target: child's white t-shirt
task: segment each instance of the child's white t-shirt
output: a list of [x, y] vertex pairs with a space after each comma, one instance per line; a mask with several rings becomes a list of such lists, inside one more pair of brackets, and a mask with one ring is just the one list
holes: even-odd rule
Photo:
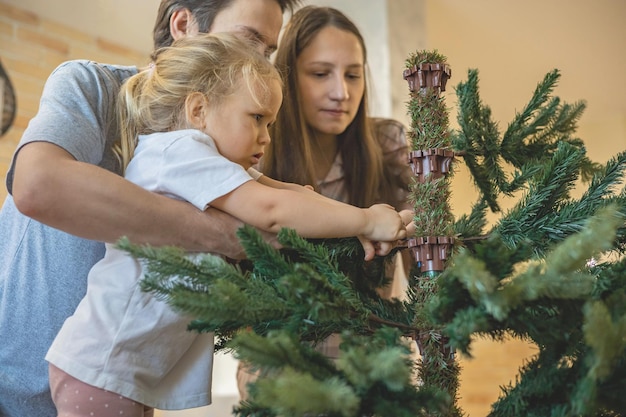
[[[48, 352], [46, 360], [83, 382], [121, 395], [146, 405], [161, 409], [179, 409], [210, 405], [213, 350], [214, 346], [213, 333], [200, 334], [186, 330], [192, 318], [173, 311], [166, 303], [139, 289], [138, 283], [142, 276], [142, 268], [138, 261], [108, 243], [105, 257], [93, 267], [89, 275], [87, 293], [72, 316], [67, 319]], [[203, 211], [213, 200], [230, 192], [249, 180], [256, 179], [262, 175], [253, 169], [248, 170], [220, 155], [212, 139], [198, 130], [182, 130], [140, 136], [135, 153], [126, 171], [126, 178], [148, 190], [190, 202]]]

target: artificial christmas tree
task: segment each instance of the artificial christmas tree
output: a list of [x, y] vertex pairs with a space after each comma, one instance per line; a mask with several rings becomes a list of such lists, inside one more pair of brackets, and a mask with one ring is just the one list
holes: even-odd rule
[[[478, 72], [470, 69], [467, 80], [457, 85], [459, 131], [449, 131], [438, 92], [422, 88], [419, 70], [446, 70], [447, 65], [439, 54], [421, 51], [407, 59], [407, 72], [418, 72], [408, 110], [412, 117], [412, 162], [416, 176], [412, 193], [419, 233], [410, 245], [417, 256], [406, 301], [380, 299], [374, 289], [383, 283], [384, 257], [364, 265], [360, 244], [354, 239], [307, 241], [286, 230], [279, 235], [284, 250], [272, 249], [249, 227], [239, 233], [250, 260], [235, 266], [210, 255], [192, 260], [175, 248], [156, 249], [120, 244], [145, 263], [149, 272], [142, 285], [179, 309], [198, 317], [189, 327], [194, 331], [216, 331], [219, 347], [229, 349], [261, 370], [261, 378], [250, 388], [251, 399], [237, 408], [238, 415], [279, 416], [454, 416], [462, 414], [455, 397], [458, 380], [454, 351], [470, 354], [472, 337], [480, 335], [498, 340], [508, 335], [537, 344], [539, 354], [523, 367], [515, 383], [505, 388], [490, 416], [619, 416], [626, 408], [621, 392], [626, 384], [626, 261], [621, 259], [625, 243], [626, 192], [623, 187], [626, 153], [620, 153], [602, 167], [588, 160], [582, 141], [573, 136], [585, 103], [565, 104], [551, 94], [561, 74], [553, 70], [539, 83], [527, 106], [517, 115], [502, 135], [478, 93]], [[446, 175], [461, 161], [467, 165], [479, 194], [470, 214], [454, 219], [446, 205], [450, 186]], [[336, 331], [344, 334], [340, 357], [334, 362], [316, 352], [312, 346]], [[418, 363], [411, 362], [404, 336], [418, 342], [425, 357]], [[502, 214], [499, 199], [503, 196], [518, 197], [517, 205]], [[579, 180], [586, 180], [586, 192], [577, 200], [569, 194]], [[489, 211], [501, 215], [493, 226], [487, 226], [486, 215]], [[455, 244], [442, 250], [419, 249], [423, 245]], [[423, 385], [415, 384], [410, 371], [420, 369]]]
[[433, 325], [424, 308], [429, 305], [436, 293], [438, 276], [444, 271], [446, 262], [450, 257], [455, 239], [453, 232], [454, 218], [449, 204], [451, 167], [455, 154], [451, 146], [451, 136], [448, 125], [448, 111], [441, 95], [452, 73], [445, 57], [437, 52], [421, 51], [410, 56], [406, 61], [407, 68], [403, 74], [409, 85], [410, 97], [408, 107], [411, 120], [410, 140], [412, 150], [409, 154], [409, 161], [416, 178], [411, 185], [410, 199], [414, 207], [416, 230], [415, 237], [408, 240], [408, 245], [413, 251], [417, 265], [414, 278], [416, 282], [413, 289], [416, 295], [414, 304], [415, 314], [414, 326], [420, 329], [420, 335], [416, 340], [421, 358], [418, 368], [423, 387], [444, 390], [452, 400], [446, 409], [437, 414], [453, 417], [463, 415], [457, 404], [460, 370], [453, 350], [449, 348], [448, 338], [442, 334], [441, 329]]

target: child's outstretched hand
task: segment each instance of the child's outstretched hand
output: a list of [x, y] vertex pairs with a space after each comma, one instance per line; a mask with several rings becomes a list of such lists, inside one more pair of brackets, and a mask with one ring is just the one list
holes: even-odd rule
[[398, 240], [406, 238], [407, 232], [405, 224], [405, 220], [392, 206], [385, 204], [376, 204], [365, 210], [368, 217], [368, 230], [362, 235], [358, 236], [365, 252], [365, 260], [371, 260], [376, 255], [383, 256], [389, 253], [395, 246]]
[[375, 204], [365, 210], [368, 218], [368, 227], [363, 236], [368, 239], [376, 241], [394, 241], [406, 238], [406, 227], [402, 218], [398, 212], [391, 206], [387, 204]]
[[372, 260], [375, 256], [385, 256], [396, 246], [396, 242], [386, 242], [374, 241], [367, 239], [362, 236], [358, 236], [359, 241], [361, 243], [365, 253], [364, 260], [368, 261]]
[[406, 209], [399, 212], [399, 216], [400, 215], [406, 228], [406, 238], [410, 238], [415, 234], [416, 230], [416, 226], [413, 220], [415, 214], [413, 210]]

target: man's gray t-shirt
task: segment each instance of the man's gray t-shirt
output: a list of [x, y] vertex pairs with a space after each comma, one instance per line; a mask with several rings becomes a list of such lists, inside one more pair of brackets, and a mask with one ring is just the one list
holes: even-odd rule
[[[50, 397], [46, 362], [44, 356], [65, 319], [72, 314], [85, 293], [89, 269], [104, 256], [104, 244], [76, 237], [42, 224], [19, 213], [9, 194], [0, 212], [0, 416], [20, 417], [25, 416], [56, 416], [56, 411]], [[123, 81], [137, 72], [137, 68], [105, 65], [89, 61], [70, 61], [59, 66], [51, 75], [45, 85], [37, 115], [31, 120], [18, 146], [17, 154], [24, 144], [36, 141], [51, 142], [65, 149], [78, 160], [99, 166], [119, 174], [119, 165], [112, 151], [112, 144], [119, 138], [115, 114], [116, 97]], [[7, 190], [12, 191], [13, 163], [7, 175]]]

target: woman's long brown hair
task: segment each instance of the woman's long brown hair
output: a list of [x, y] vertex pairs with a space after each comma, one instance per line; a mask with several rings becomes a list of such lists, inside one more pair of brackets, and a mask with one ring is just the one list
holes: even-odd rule
[[[360, 42], [366, 63], [366, 50], [364, 41], [357, 27], [341, 12], [333, 8], [325, 7], [307, 6], [299, 10], [293, 15], [284, 31], [276, 56], [275, 64], [283, 76], [283, 104], [271, 131], [272, 141], [262, 161], [261, 170], [270, 177], [283, 181], [316, 186], [317, 182], [314, 170], [314, 153], [312, 145], [313, 133], [304, 118], [298, 86], [297, 72], [295, 71], [297, 58], [323, 28], [331, 26], [354, 34]], [[374, 136], [372, 125], [367, 115], [367, 88], [365, 88], [356, 116], [344, 132], [338, 135], [338, 150], [342, 156], [346, 187], [349, 196], [348, 203], [360, 207], [365, 207], [378, 202], [393, 204], [394, 192], [390, 186], [383, 162], [382, 151]]]

